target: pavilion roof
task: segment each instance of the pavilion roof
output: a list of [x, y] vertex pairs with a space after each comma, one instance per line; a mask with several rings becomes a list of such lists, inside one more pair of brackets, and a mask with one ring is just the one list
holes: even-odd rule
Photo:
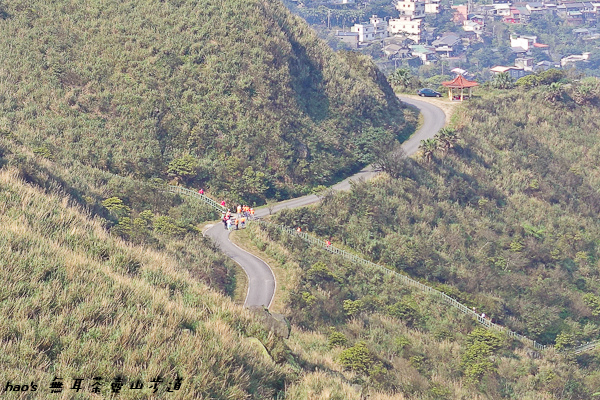
[[474, 87], [479, 85], [478, 83], [474, 81], [470, 81], [466, 79], [461, 75], [458, 75], [454, 80], [450, 81], [442, 82], [442, 85], [449, 88], [465, 88]]

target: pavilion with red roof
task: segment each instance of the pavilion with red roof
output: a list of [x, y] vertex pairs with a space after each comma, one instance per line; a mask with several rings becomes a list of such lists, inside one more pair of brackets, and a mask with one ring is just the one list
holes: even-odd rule
[[468, 88], [468, 96], [471, 97], [471, 92], [472, 88], [480, 85], [474, 81], [470, 81], [466, 79], [461, 75], [457, 75], [455, 79], [451, 81], [442, 82], [442, 85], [449, 89], [449, 96], [450, 100], [455, 100], [454, 89], [460, 89], [460, 96], [456, 95], [456, 99], [462, 101], [464, 98], [464, 89]]

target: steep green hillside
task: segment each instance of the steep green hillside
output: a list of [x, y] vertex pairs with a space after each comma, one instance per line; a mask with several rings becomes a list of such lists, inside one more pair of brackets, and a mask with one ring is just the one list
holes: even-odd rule
[[[3, 0], [4, 17], [0, 21], [0, 104], [0, 129], [44, 156], [65, 163], [78, 162], [117, 174], [146, 178], [180, 178], [191, 184], [208, 187], [233, 199], [260, 202], [267, 197], [282, 198], [317, 184], [326, 183], [356, 167], [362, 152], [359, 140], [377, 126], [401, 136], [404, 112], [385, 80], [368, 59], [349, 53], [334, 54], [302, 20], [291, 15], [279, 1], [240, 0], [210, 1], [110, 1], [89, 3]], [[187, 155], [188, 171], [171, 163]]]
[[[285, 308], [294, 328], [288, 344], [298, 359], [307, 361], [307, 366], [314, 365], [331, 381], [318, 384], [318, 376], [303, 376], [301, 381], [293, 384], [287, 392], [290, 398], [329, 398], [354, 398], [430, 400], [454, 399], [475, 400], [508, 398], [513, 399], [590, 399], [600, 385], [600, 350], [578, 355], [558, 352], [554, 349], [537, 353], [497, 331], [487, 330], [469, 317], [430, 294], [403, 284], [392, 276], [356, 264], [280, 231], [271, 226], [263, 230], [253, 224], [248, 232], [243, 232], [252, 251], [260, 249], [273, 261], [272, 265], [298, 278], [286, 283], [289, 293]], [[342, 376], [344, 381], [360, 385], [363, 395], [349, 394], [332, 382], [332, 378]], [[561, 349], [569, 346], [569, 337], [564, 335], [562, 345]]]
[[574, 342], [598, 338], [600, 334], [599, 259], [598, 249], [600, 204], [598, 158], [600, 146], [598, 131], [598, 85], [588, 90], [574, 85], [569, 91], [562, 87], [558, 96], [553, 93], [557, 86], [537, 88], [529, 91], [497, 92], [485, 98], [467, 103], [456, 116], [455, 123], [463, 142], [451, 150], [436, 149], [430, 162], [423, 158], [407, 163], [399, 179], [383, 176], [371, 182], [355, 185], [352, 191], [327, 198], [320, 208], [283, 213], [279, 220], [291, 226], [301, 226], [313, 230], [322, 237], [332, 237], [378, 261], [414, 276], [436, 282], [442, 289], [476, 306], [496, 320], [539, 341], [551, 344], [560, 334]]
[[[90, 218], [72, 205], [70, 198], [46, 194], [18, 179], [14, 170], [2, 169], [0, 173], [0, 293], [0, 336], [3, 392], [7, 381], [18, 385], [35, 383], [39, 386], [36, 398], [48, 398], [53, 377], [63, 378], [65, 394], [70, 393], [74, 378], [83, 378], [81, 398], [92, 398], [91, 390], [94, 377], [102, 377], [101, 388], [102, 398], [110, 397], [112, 383], [119, 376], [125, 380], [121, 398], [152, 398], [151, 381], [160, 375], [165, 382], [158, 390], [158, 396], [165, 396], [168, 385], [172, 388], [177, 375], [184, 379], [177, 398], [270, 398], [283, 389], [287, 370], [273, 364], [259, 343], [250, 339], [255, 336], [272, 351], [278, 342], [245, 311], [208, 288], [181, 262], [166, 253], [128, 244], [107, 234], [100, 220]], [[130, 384], [138, 379], [145, 383], [144, 390], [130, 390]], [[206, 255], [199, 263], [211, 263]]]

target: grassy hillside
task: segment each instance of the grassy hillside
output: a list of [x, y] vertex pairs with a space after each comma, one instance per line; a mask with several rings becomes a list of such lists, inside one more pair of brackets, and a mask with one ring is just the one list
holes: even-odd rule
[[[15, 171], [4, 169], [0, 173], [0, 254], [1, 282], [0, 309], [4, 317], [0, 323], [2, 382], [10, 381], [14, 384], [38, 382], [40, 395], [48, 395], [53, 376], [63, 377], [65, 386], [71, 387], [71, 378], [82, 377], [87, 399], [92, 377], [103, 377], [102, 396], [108, 397], [114, 377], [121, 376], [128, 379], [121, 395], [125, 398], [149, 398], [153, 392], [147, 385], [159, 374], [169, 383], [178, 375], [184, 379], [180, 392], [181, 398], [270, 398], [284, 387], [285, 369], [276, 366], [249, 337], [256, 337], [268, 346], [275, 341], [247, 312], [209, 289], [173, 257], [141, 246], [132, 246], [107, 234], [99, 220], [89, 218], [66, 197], [46, 194], [16, 178]], [[138, 392], [129, 390], [128, 385], [137, 378], [146, 382], [146, 388]], [[158, 392], [164, 394], [166, 386]], [[210, 263], [207, 257], [201, 262]]]
[[403, 111], [384, 78], [368, 59], [351, 53], [333, 53], [302, 20], [291, 15], [279, 1], [115, 1], [81, 4], [65, 1], [4, 1], [4, 17], [0, 21], [0, 64], [0, 129], [45, 157], [70, 165], [73, 161], [114, 173], [142, 178], [178, 178], [189, 184], [207, 187], [230, 198], [261, 202], [267, 197], [283, 198], [317, 184], [324, 184], [358, 166], [362, 153], [361, 138], [379, 127], [401, 136], [403, 127]]
[[[538, 354], [497, 332], [486, 330], [470, 318], [427, 293], [405, 286], [391, 276], [352, 263], [274, 229], [251, 226], [249, 232], [243, 232], [253, 250], [262, 250], [276, 266], [297, 277], [292, 285], [288, 282], [289, 294], [285, 309], [293, 325], [293, 332], [287, 343], [303, 365], [319, 369], [325, 383], [317, 384], [319, 376], [311, 375], [292, 385], [287, 393], [292, 398], [345, 398], [400, 399], [550, 399], [590, 399], [600, 385], [600, 356], [598, 351], [575, 356], [550, 350]], [[335, 383], [334, 376], [362, 390], [362, 396], [345, 392], [344, 387]]]
[[472, 304], [502, 323], [539, 341], [553, 343], [558, 336], [577, 342], [600, 337], [600, 305], [598, 278], [598, 250], [600, 199], [597, 189], [600, 177], [597, 166], [600, 143], [597, 118], [599, 110], [592, 95], [585, 102], [575, 95], [581, 90], [575, 86], [553, 102], [549, 86], [528, 91], [497, 92], [485, 98], [470, 102], [458, 113], [455, 122], [463, 142], [451, 151], [436, 150], [430, 163], [425, 159], [406, 163], [403, 175], [398, 180], [385, 176], [368, 183], [354, 185], [353, 191], [327, 198], [320, 208], [282, 213], [280, 220], [292, 226], [298, 225], [313, 230], [322, 237], [332, 237], [380, 262], [438, 284], [442, 289]]

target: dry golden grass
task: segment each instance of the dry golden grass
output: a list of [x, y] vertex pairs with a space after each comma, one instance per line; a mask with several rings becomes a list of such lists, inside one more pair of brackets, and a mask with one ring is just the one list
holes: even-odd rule
[[[1, 274], [0, 311], [3, 316], [0, 326], [0, 362], [3, 366], [0, 378], [1, 382], [37, 381], [45, 394], [54, 375], [65, 378], [65, 387], [76, 377], [90, 378], [98, 375], [107, 379], [101, 396], [109, 396], [111, 379], [118, 375], [147, 382], [159, 375], [171, 382], [177, 373], [185, 379], [177, 398], [204, 398], [218, 396], [234, 399], [246, 399], [252, 393], [256, 398], [270, 397], [284, 371], [266, 359], [244, 332], [266, 335], [253, 321], [247, 311], [198, 282], [172, 259], [154, 250], [139, 246], [133, 246], [109, 235], [99, 221], [70, 205], [69, 198], [46, 194], [18, 180], [15, 171], [0, 170], [0, 262]], [[137, 392], [124, 390], [120, 398], [153, 398], [152, 391], [147, 387]]]

